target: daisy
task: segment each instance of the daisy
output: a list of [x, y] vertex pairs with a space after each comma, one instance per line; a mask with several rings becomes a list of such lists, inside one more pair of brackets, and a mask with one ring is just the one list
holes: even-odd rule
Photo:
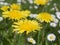
[[36, 42], [33, 38], [29, 37], [28, 39], [27, 37], [27, 41], [33, 44], [36, 44]]
[[56, 16], [52, 14], [51, 16], [53, 17], [53, 21], [54, 23], [58, 23], [59, 21], [56, 17]]
[[21, 3], [21, 0], [17, 0], [18, 3]]
[[58, 25], [56, 23], [52, 22], [50, 24], [51, 27], [56, 27]]
[[0, 17], [0, 21], [3, 21], [3, 17]]
[[60, 30], [58, 30], [59, 35], [60, 34]]
[[59, 20], [60, 18], [60, 12], [56, 12], [56, 15]]
[[36, 18], [37, 14], [30, 14], [31, 19], [32, 18]]
[[38, 9], [38, 6], [34, 6], [35, 9]]
[[58, 23], [59, 21], [59, 20], [55, 18], [54, 21], [54, 23]]
[[28, 0], [30, 4], [33, 4], [33, 0]]
[[50, 41], [55, 41], [56, 39], [56, 38], [55, 34], [52, 33], [47, 35], [47, 40]]

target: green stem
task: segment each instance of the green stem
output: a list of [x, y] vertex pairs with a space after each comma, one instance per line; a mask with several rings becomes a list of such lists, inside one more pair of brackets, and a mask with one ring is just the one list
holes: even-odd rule
[[38, 38], [37, 45], [39, 45], [39, 41], [40, 35], [40, 30], [38, 33]]
[[42, 44], [44, 44], [45, 36], [44, 38], [45, 34], [45, 30], [47, 26], [47, 23], [46, 26], [44, 26], [42, 33]]
[[53, 42], [51, 42], [52, 44], [53, 45]]

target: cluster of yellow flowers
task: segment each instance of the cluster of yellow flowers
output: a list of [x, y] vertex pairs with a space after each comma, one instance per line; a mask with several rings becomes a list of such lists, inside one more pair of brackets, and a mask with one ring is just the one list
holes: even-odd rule
[[17, 20], [28, 17], [30, 13], [30, 11], [26, 10], [25, 11], [21, 11], [21, 6], [16, 4], [12, 4], [11, 6], [4, 6], [0, 9], [4, 11], [3, 13], [2, 13], [4, 18], [8, 18], [7, 17], [10, 19], [14, 19]]
[[[30, 32], [35, 32], [36, 30], [41, 30], [42, 27], [41, 27], [41, 24], [37, 21], [36, 20], [30, 20], [25, 17], [28, 17], [30, 15], [30, 11], [26, 10], [21, 11], [21, 6], [16, 4], [12, 4], [11, 6], [4, 6], [0, 9], [3, 10], [2, 15], [4, 18], [8, 18], [13, 20], [18, 20], [18, 22], [14, 22], [14, 24], [11, 26], [14, 27], [14, 29], [13, 32], [17, 32], [17, 33], [23, 33], [23, 32], [26, 32], [26, 34], [30, 33]], [[52, 16], [48, 13], [47, 12], [42, 12], [42, 13], [40, 13], [36, 16], [36, 19], [38, 19], [40, 22], [46, 22], [48, 23], [54, 20], [53, 19]], [[43, 2], [43, 4], [46, 4]], [[39, 2], [39, 0], [38, 1]], [[45, 0], [44, 1], [45, 1]], [[24, 19], [23, 19], [24, 18]]]

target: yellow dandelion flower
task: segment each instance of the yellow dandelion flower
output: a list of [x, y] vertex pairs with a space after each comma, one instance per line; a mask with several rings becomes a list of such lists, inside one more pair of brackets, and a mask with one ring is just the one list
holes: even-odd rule
[[6, 11], [8, 10], [9, 6], [3, 6], [1, 9], [1, 10]]
[[21, 6], [16, 4], [12, 4], [10, 7], [12, 8], [10, 9], [16, 10], [20, 10], [21, 8]]
[[48, 13], [47, 12], [43, 12], [43, 13], [38, 14], [36, 18], [42, 22], [48, 22], [46, 23], [53, 21], [53, 17]]
[[50, 0], [34, 0], [34, 3], [38, 5], [44, 5]]
[[17, 22], [13, 22], [15, 23], [12, 25], [15, 29], [14, 28], [13, 32], [18, 31], [16, 32], [21, 33], [26, 32], [26, 34], [27, 34], [33, 31], [34, 33], [36, 30], [40, 30], [42, 27], [41, 26], [37, 21], [33, 20], [29, 20], [25, 19], [26, 20], [21, 20]]
[[6, 11], [2, 13], [4, 18], [10, 17], [8, 18], [18, 20], [20, 19], [25, 18], [28, 16], [28, 13], [26, 17], [24, 13], [26, 13], [21, 11], [15, 10], [9, 10], [11, 11]]

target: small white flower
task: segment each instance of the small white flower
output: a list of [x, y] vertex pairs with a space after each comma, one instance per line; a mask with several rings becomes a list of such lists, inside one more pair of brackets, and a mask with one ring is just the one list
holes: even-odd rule
[[54, 6], [56, 6], [56, 3], [54, 3]]
[[47, 39], [49, 41], [55, 41], [56, 40], [56, 36], [52, 33], [50, 34], [48, 34]]
[[53, 0], [49, 0], [51, 1]]
[[51, 16], [53, 17], [53, 21], [54, 23], [58, 23], [60, 21], [55, 17], [56, 16], [52, 14]]
[[50, 5], [50, 3], [47, 3], [47, 5]]
[[54, 21], [54, 23], [58, 23], [59, 21], [59, 20], [55, 18]]
[[31, 19], [32, 18], [36, 18], [37, 14], [30, 14]]
[[33, 44], [36, 44], [36, 42], [33, 38], [29, 37], [31, 38], [27, 38], [27, 41]]
[[50, 24], [51, 27], [56, 27], [58, 25], [56, 23], [52, 22]]
[[3, 17], [0, 17], [0, 21], [3, 21]]
[[30, 6], [28, 7], [31, 9], [34, 7]]
[[9, 3], [5, 2], [0, 2], [0, 4], [5, 5], [9, 5]]
[[52, 11], [56, 9], [54, 7], [50, 9], [52, 10]]
[[4, 2], [0, 2], [0, 4], [4, 4]]
[[21, 1], [24, 3], [26, 3], [26, 1], [24, 0]]
[[34, 6], [35, 9], [39, 8], [37, 7], [39, 6]]
[[59, 20], [60, 18], [60, 12], [56, 12], [56, 15]]
[[56, 18], [54, 14], [52, 14], [50, 15], [54, 18]]
[[5, 2], [4, 5], [9, 5], [9, 3]]
[[32, 5], [33, 1], [34, 0], [28, 0], [30, 4], [31, 3]]
[[59, 35], [60, 34], [60, 30], [58, 30]]
[[21, 0], [17, 0], [17, 2], [21, 2]]

